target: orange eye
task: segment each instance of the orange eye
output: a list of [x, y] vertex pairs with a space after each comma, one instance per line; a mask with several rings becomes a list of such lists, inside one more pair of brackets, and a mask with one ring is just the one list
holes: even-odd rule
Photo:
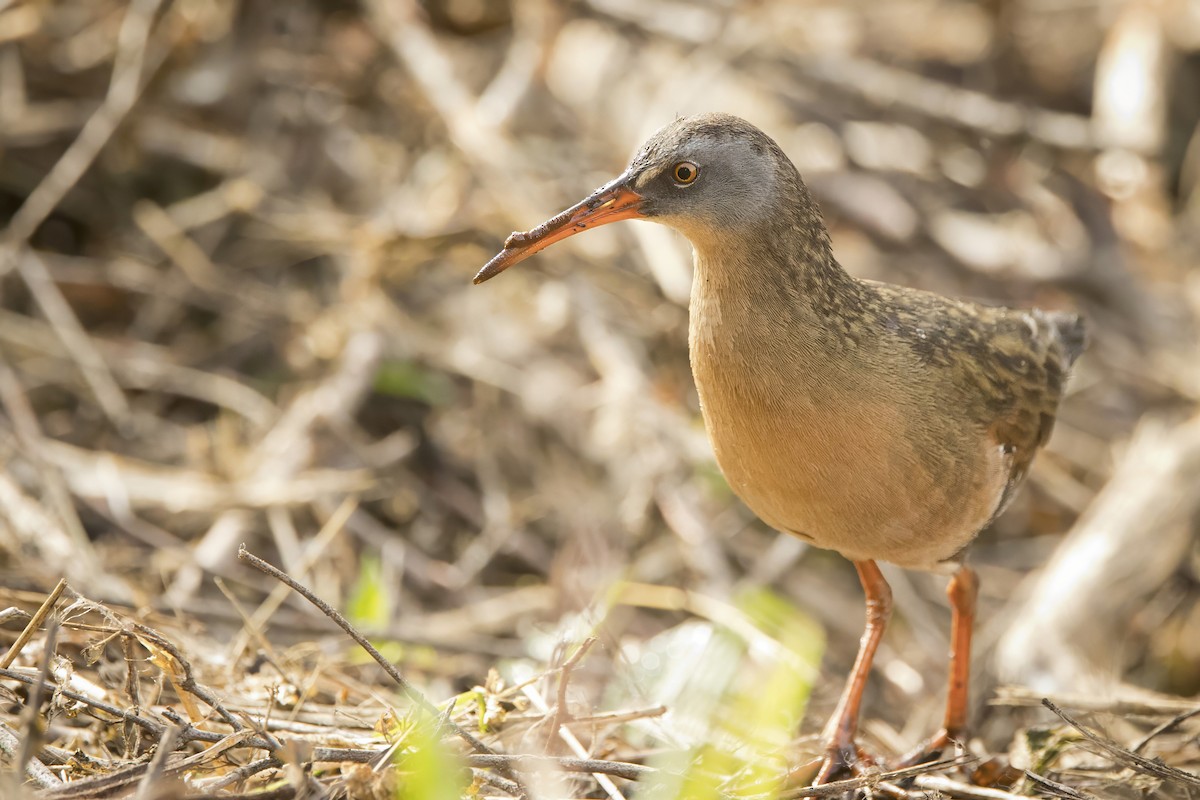
[[696, 164], [687, 161], [683, 161], [674, 165], [672, 172], [673, 178], [677, 185], [687, 185], [693, 183], [698, 176], [699, 168]]

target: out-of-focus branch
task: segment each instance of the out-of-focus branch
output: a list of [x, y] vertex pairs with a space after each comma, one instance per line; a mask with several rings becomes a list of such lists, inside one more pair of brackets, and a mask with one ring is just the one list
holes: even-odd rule
[[[83, 327], [53, 281], [43, 262], [33, 253], [22, 253], [23, 246], [90, 166], [135, 104], [143, 86], [142, 71], [153, 20], [163, 0], [132, 0], [121, 26], [112, 78], [106, 99], [90, 118], [68, 149], [15, 213], [0, 238], [0, 259], [14, 263], [42, 309], [85, 376], [105, 414], [116, 423], [125, 424], [131, 419], [128, 402], [90, 341]], [[157, 67], [163, 53], [150, 71]]]
[[1104, 145], [1097, 138], [1090, 119], [1079, 115], [1042, 109], [1002, 100], [985, 93], [957, 87], [866, 59], [849, 57], [823, 57], [803, 62], [801, 66], [805, 76], [829, 87], [858, 96], [871, 103], [891, 107], [896, 107], [972, 131], [979, 135], [998, 138], [1026, 137], [1054, 147], [1082, 150], [1096, 149]]
[[[246, 460], [246, 472], [241, 484], [250, 484], [265, 481], [264, 485], [295, 489], [299, 473], [312, 461], [315, 426], [323, 419], [338, 419], [353, 413], [371, 388], [377, 364], [382, 355], [382, 335], [376, 330], [369, 327], [351, 334], [334, 369], [321, 383], [296, 397]], [[233, 547], [243, 536], [250, 523], [249, 515], [236, 509], [222, 513], [197, 544], [194, 552], [195, 562], [180, 569], [167, 593], [168, 602], [177, 605], [184, 604], [199, 585], [205, 569], [213, 570], [231, 560]], [[354, 486], [345, 486], [334, 491], [354, 491]]]
[[[122, 121], [135, 105], [145, 83], [141, 78], [152, 21], [163, 0], [132, 0], [124, 18], [120, 32], [112, 79], [104, 102], [89, 119], [68, 149], [13, 216], [5, 233], [5, 244], [11, 249], [26, 241], [56, 207], [94, 161]], [[156, 70], [166, 52], [151, 64], [150, 73]]]
[[475, 168], [486, 189], [493, 197], [496, 208], [507, 210], [514, 221], [533, 219], [545, 213], [545, 205], [534, 198], [527, 183], [520, 180], [524, 158], [504, 130], [478, 112], [476, 98], [456, 76], [454, 65], [422, 19], [421, 13], [413, 2], [394, 3], [381, 0], [371, 0], [367, 4], [371, 18], [381, 37], [390, 47], [430, 104], [436, 110], [454, 145]]
[[1000, 680], [1028, 684], [1041, 691], [1080, 690], [1087, 676], [1100, 677], [1105, 668], [1119, 669], [1120, 665], [1096, 663], [1103, 654], [1111, 654], [1134, 604], [1157, 589], [1178, 564], [1191, 540], [1190, 520], [1200, 507], [1195, 477], [1200, 473], [1200, 415], [1174, 426], [1152, 418], [1141, 423], [1113, 476], [1042, 571], [1029, 579], [1026, 599], [1013, 610], [1013, 620], [997, 645], [996, 662]]

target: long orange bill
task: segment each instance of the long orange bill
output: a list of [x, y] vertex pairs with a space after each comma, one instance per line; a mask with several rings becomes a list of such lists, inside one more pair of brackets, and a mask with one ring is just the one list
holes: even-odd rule
[[628, 186], [630, 175], [624, 174], [601, 188], [584, 200], [527, 232], [513, 232], [506, 241], [503, 250], [490, 260], [474, 277], [473, 282], [478, 285], [558, 241], [590, 228], [621, 220], [642, 217], [640, 208], [644, 198]]

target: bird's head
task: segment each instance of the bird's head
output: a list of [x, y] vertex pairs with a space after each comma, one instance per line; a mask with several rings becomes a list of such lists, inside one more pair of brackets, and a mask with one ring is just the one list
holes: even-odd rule
[[659, 130], [645, 143], [623, 173], [575, 205], [527, 232], [513, 232], [506, 241], [504, 249], [479, 271], [473, 281], [479, 284], [556, 242], [591, 228], [625, 219], [650, 219], [677, 229], [698, 246], [710, 239], [730, 240], [762, 224], [778, 194], [779, 181], [796, 173], [772, 139], [748, 122], [729, 114], [707, 114], [679, 119]]

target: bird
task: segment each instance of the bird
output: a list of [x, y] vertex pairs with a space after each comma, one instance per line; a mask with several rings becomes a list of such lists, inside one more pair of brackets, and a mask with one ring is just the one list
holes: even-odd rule
[[717, 462], [735, 494], [767, 525], [852, 560], [866, 596], [866, 623], [856, 659], [835, 710], [826, 725], [813, 785], [825, 784], [871, 763], [855, 742], [870, 667], [892, 611], [892, 592], [876, 562], [951, 575], [946, 589], [951, 611], [949, 683], [942, 728], [903, 763], [932, 759], [968, 734], [968, 680], [978, 578], [964, 560], [969, 543], [1006, 508], [1052, 431], [1072, 365], [1087, 346], [1085, 321], [1073, 311], [995, 307], [853, 276], [837, 262], [820, 208], [793, 163], [772, 138], [746, 120], [721, 112], [678, 118], [651, 135], [621, 174], [575, 205], [526, 232], [514, 232], [473, 279], [477, 285], [564, 238], [619, 220], [644, 219], [669, 226], [691, 241], [695, 270], [689, 303], [689, 357], [701, 411]]

